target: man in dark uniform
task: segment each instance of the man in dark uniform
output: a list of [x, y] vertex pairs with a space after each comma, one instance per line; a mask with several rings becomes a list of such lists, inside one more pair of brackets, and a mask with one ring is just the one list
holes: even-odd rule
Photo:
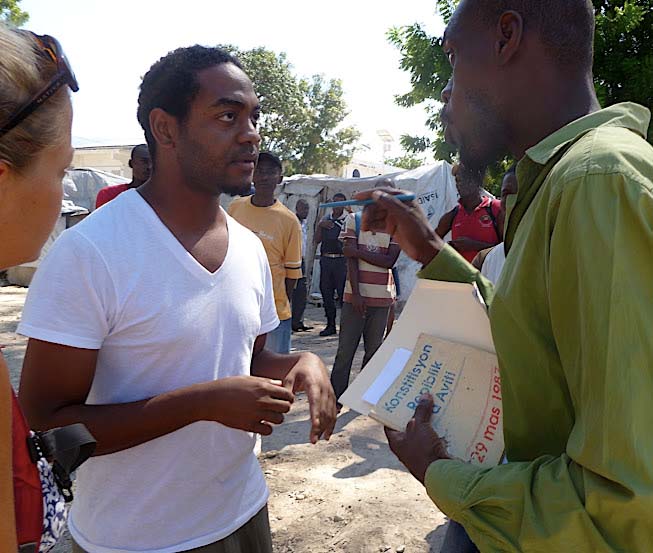
[[[338, 302], [342, 304], [347, 271], [346, 261], [343, 252], [343, 243], [339, 238], [344, 225], [347, 214], [342, 207], [332, 209], [331, 214], [325, 217], [320, 221], [315, 237], [316, 244], [321, 243], [320, 268], [320, 289], [322, 296], [328, 325], [320, 332], [320, 336], [328, 336], [336, 334], [336, 306], [333, 295], [337, 293]], [[346, 196], [341, 193], [336, 193], [333, 197], [333, 201], [346, 201]]]

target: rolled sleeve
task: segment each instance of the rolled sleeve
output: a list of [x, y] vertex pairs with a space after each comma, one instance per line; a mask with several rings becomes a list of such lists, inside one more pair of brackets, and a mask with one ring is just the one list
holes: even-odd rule
[[301, 268], [302, 260], [302, 233], [300, 223], [295, 217], [291, 224], [287, 241], [287, 245], [284, 254], [284, 260], [285, 278], [296, 280], [302, 278], [302, 272]]

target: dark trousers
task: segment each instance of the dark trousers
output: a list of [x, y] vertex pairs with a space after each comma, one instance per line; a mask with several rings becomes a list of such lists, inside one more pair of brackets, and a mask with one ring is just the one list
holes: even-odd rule
[[[292, 311], [292, 328], [294, 329], [303, 325], [303, 320], [307, 299], [307, 281], [306, 276], [303, 277], [297, 281], [293, 294], [291, 305]], [[305, 275], [305, 264], [302, 259], [302, 274]]]
[[344, 257], [338, 258], [331, 258], [322, 256], [320, 259], [320, 290], [323, 300], [327, 324], [329, 326], [335, 327], [336, 321], [336, 307], [334, 299], [334, 295], [336, 292], [341, 303], [343, 298], [347, 272], [346, 260]]
[[479, 553], [479, 551], [470, 539], [462, 525], [450, 519], [440, 553]]
[[[217, 542], [187, 551], [189, 553], [273, 553], [267, 506], [266, 506], [244, 525], [230, 535]], [[73, 553], [86, 553], [80, 546], [73, 542], [72, 549]]]
[[344, 303], [341, 314], [339, 340], [337, 353], [331, 375], [331, 382], [338, 399], [349, 385], [350, 372], [354, 357], [362, 334], [365, 352], [363, 362], [363, 368], [383, 342], [390, 307], [367, 307], [364, 317], [355, 311], [351, 303]]

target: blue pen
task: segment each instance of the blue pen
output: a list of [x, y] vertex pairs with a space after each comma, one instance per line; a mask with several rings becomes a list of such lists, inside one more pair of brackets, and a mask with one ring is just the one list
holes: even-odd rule
[[[360, 206], [364, 206], [373, 204], [375, 200], [369, 199], [367, 200], [352, 200], [333, 202], [320, 204], [318, 208], [333, 208], [337, 207]], [[400, 201], [411, 201], [415, 199], [415, 194], [401, 194], [393, 196], [396, 199]]]

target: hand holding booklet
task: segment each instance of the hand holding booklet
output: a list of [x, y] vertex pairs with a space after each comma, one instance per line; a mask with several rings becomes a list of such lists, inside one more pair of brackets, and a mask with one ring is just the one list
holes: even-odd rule
[[446, 441], [450, 455], [481, 466], [497, 465], [503, 453], [503, 413], [499, 372], [485, 306], [475, 285], [419, 280], [392, 332], [356, 379], [341, 397], [340, 402], [396, 430], [403, 430], [412, 417], [422, 394], [430, 393], [434, 399], [432, 423], [435, 430]]

